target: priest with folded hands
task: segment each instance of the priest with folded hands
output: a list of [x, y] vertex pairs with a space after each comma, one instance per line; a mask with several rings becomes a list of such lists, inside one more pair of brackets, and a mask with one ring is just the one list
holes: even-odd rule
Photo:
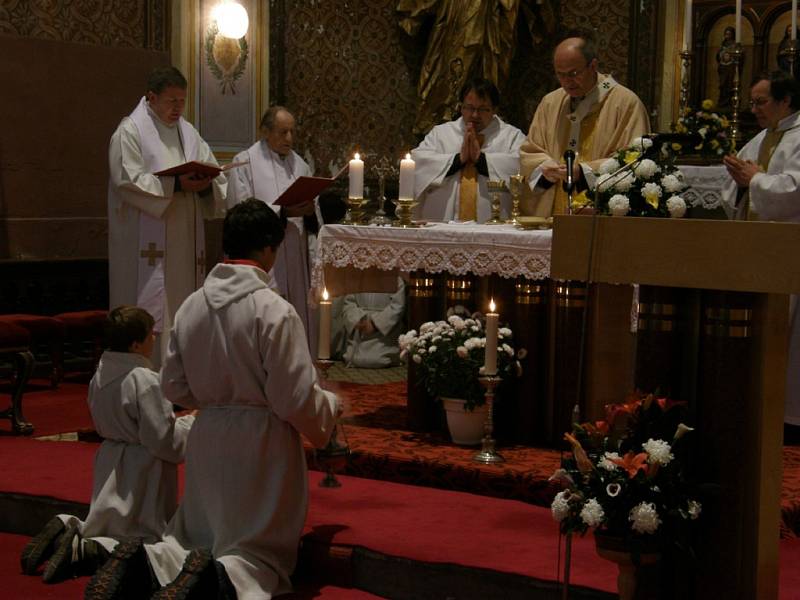
[[[525, 140], [524, 134], [518, 129], [506, 123], [496, 114], [500, 101], [499, 92], [492, 81], [478, 78], [467, 83], [460, 93], [461, 115], [459, 119], [434, 127], [411, 154], [415, 162], [415, 196], [419, 201], [416, 211], [416, 218], [432, 221], [448, 221], [452, 220], [485, 222], [491, 218], [491, 196], [486, 183], [490, 180], [507, 180], [519, 172], [519, 148]], [[510, 199], [506, 198], [501, 214], [506, 219], [510, 213]]]

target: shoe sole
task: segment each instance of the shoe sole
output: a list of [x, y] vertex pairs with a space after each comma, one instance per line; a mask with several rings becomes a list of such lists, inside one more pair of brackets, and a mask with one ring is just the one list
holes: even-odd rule
[[93, 576], [86, 588], [84, 596], [85, 600], [109, 600], [123, 596], [122, 584], [129, 569], [125, 563], [133, 559], [138, 552], [144, 552], [141, 539], [126, 539], [117, 545], [108, 560]]
[[208, 549], [203, 548], [192, 550], [185, 560], [181, 571], [175, 579], [170, 583], [156, 592], [151, 598], [151, 600], [189, 600], [196, 590], [197, 585], [199, 584], [203, 573], [213, 562], [213, 557]]
[[20, 560], [21, 564], [22, 572], [27, 575], [35, 575], [39, 566], [44, 563], [54, 550], [58, 536], [66, 529], [63, 523], [58, 517], [54, 517], [45, 526], [42, 531], [29, 541], [22, 551]]

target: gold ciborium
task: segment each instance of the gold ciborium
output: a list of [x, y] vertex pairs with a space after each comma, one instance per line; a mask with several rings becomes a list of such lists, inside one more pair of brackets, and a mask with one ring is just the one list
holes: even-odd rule
[[518, 217], [520, 216], [520, 204], [523, 191], [523, 187], [525, 184], [525, 178], [521, 175], [517, 174], [510, 177], [509, 182], [510, 191], [512, 199], [512, 210], [510, 219], [505, 222], [511, 224], [518, 225], [519, 223]]
[[364, 207], [366, 203], [366, 199], [362, 197], [357, 198], [351, 197], [347, 197], [347, 211], [342, 224], [351, 225], [360, 225], [364, 215]]
[[414, 198], [399, 198], [393, 202], [396, 206], [396, 214], [398, 221], [392, 223], [392, 226], [407, 228], [414, 228], [419, 226], [412, 222], [412, 215], [414, 207], [419, 203]]
[[509, 191], [504, 180], [487, 180], [487, 185], [492, 197], [491, 204], [492, 214], [492, 218], [485, 223], [489, 225], [503, 224], [506, 222], [501, 219], [501, 207], [500, 194]]

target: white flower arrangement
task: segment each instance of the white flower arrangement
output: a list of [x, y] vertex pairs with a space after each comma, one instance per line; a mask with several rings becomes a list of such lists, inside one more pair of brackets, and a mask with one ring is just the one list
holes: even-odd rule
[[[651, 138], [639, 138], [630, 146], [619, 150], [611, 157], [602, 162], [598, 169], [594, 189], [588, 194], [599, 213], [617, 216], [680, 217], [686, 213], [684, 201], [682, 213], [676, 199], [668, 206], [669, 199], [678, 198], [683, 199], [678, 195], [687, 188], [684, 178], [675, 165], [672, 154], [656, 152]], [[623, 165], [630, 165], [628, 170], [619, 171]]]

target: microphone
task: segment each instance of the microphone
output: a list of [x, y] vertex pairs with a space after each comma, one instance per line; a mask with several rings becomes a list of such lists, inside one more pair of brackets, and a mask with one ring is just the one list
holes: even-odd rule
[[573, 173], [575, 157], [575, 152], [570, 149], [565, 151], [563, 156], [565, 161], [566, 169], [566, 179], [564, 185], [565, 191], [569, 194], [571, 193], [574, 187]]

